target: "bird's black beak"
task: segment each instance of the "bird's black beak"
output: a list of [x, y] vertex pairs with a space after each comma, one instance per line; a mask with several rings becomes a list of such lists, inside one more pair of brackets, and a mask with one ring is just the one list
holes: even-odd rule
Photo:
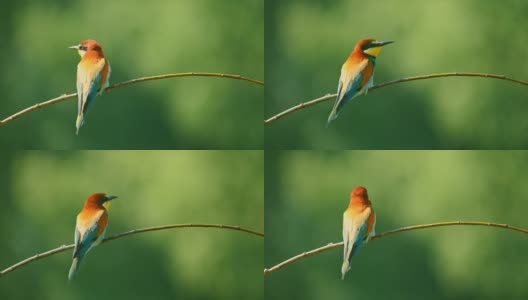
[[394, 41], [378, 41], [380, 42], [376, 42], [372, 44], [376, 46], [376, 47], [380, 47], [384, 46], [388, 44], [394, 43]]
[[105, 196], [104, 201], [105, 202], [118, 198], [117, 196]]

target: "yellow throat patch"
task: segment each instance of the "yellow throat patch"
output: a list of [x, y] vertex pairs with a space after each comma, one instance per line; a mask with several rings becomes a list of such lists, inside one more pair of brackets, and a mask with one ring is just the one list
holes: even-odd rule
[[365, 53], [371, 56], [376, 57], [377, 57], [377, 56], [381, 50], [382, 47], [380, 46], [381, 47], [376, 47], [370, 48], [364, 51], [364, 53]]
[[108, 201], [104, 203], [103, 206], [103, 208], [104, 206], [106, 210], [110, 210], [109, 209], [111, 205], [110, 201]]

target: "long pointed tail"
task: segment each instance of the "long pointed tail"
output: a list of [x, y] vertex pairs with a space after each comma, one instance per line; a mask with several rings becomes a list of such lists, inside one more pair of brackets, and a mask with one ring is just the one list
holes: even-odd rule
[[80, 127], [84, 124], [84, 118], [82, 113], [79, 113], [76, 120], [76, 134], [78, 135]]
[[80, 265], [80, 260], [78, 257], [74, 257], [72, 263], [72, 264], [69, 271], [68, 278], [68, 282], [70, 282], [77, 272]]
[[342, 275], [342, 280], [344, 280], [345, 275], [350, 269], [349, 261], [348, 258], [344, 260], [342, 266], [342, 271], [341, 269]]
[[334, 107], [329, 116], [327, 120], [326, 127], [328, 127], [330, 123], [338, 117], [338, 113], [337, 112], [336, 107]]
[[350, 269], [350, 260], [354, 254], [357, 247], [354, 243], [353, 241], [349, 241], [346, 245], [347, 247], [346, 252], [344, 256], [341, 273], [342, 271], [342, 280], [344, 280], [345, 275]]

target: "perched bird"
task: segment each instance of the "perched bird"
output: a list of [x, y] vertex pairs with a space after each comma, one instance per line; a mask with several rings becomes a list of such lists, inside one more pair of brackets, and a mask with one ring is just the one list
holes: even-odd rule
[[76, 49], [81, 57], [77, 70], [77, 82], [78, 104], [78, 114], [76, 122], [76, 133], [78, 134], [80, 127], [83, 125], [87, 110], [95, 100], [97, 94], [102, 94], [105, 88], [108, 87], [111, 70], [110, 64], [104, 55], [101, 46], [94, 40], [83, 40], [79, 45], [68, 47], [71, 49]]
[[369, 241], [371, 237], [375, 235], [375, 229], [376, 217], [367, 193], [366, 187], [358, 186], [353, 189], [351, 193], [349, 206], [345, 211], [343, 217], [343, 229], [344, 253], [342, 268], [342, 279], [344, 279], [345, 275], [350, 269], [350, 260], [354, 254], [358, 251], [362, 244]]
[[346, 103], [347, 103], [353, 98], [365, 92], [365, 95], [369, 88], [373, 86], [373, 78], [376, 59], [383, 46], [394, 42], [392, 41], [377, 41], [373, 39], [363, 39], [357, 43], [350, 55], [343, 65], [341, 70], [341, 74], [338, 86], [336, 101], [327, 121], [327, 127], [331, 121], [336, 119]]
[[108, 196], [103, 193], [97, 193], [88, 197], [83, 208], [77, 217], [74, 242], [73, 261], [69, 272], [68, 279], [70, 281], [76, 273], [84, 256], [95, 246], [99, 244], [104, 238], [108, 220], [107, 210], [110, 205], [110, 200], [117, 198], [116, 196]]

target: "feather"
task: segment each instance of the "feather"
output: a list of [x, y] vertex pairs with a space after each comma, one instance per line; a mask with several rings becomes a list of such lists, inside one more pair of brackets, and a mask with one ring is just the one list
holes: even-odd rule
[[349, 58], [342, 67], [341, 74], [338, 86], [336, 101], [330, 114], [327, 120], [327, 127], [330, 122], [336, 119], [343, 108], [351, 99], [361, 94], [365, 85], [363, 83], [365, 79], [363, 72], [369, 65], [369, 60], [366, 58], [359, 63]]

